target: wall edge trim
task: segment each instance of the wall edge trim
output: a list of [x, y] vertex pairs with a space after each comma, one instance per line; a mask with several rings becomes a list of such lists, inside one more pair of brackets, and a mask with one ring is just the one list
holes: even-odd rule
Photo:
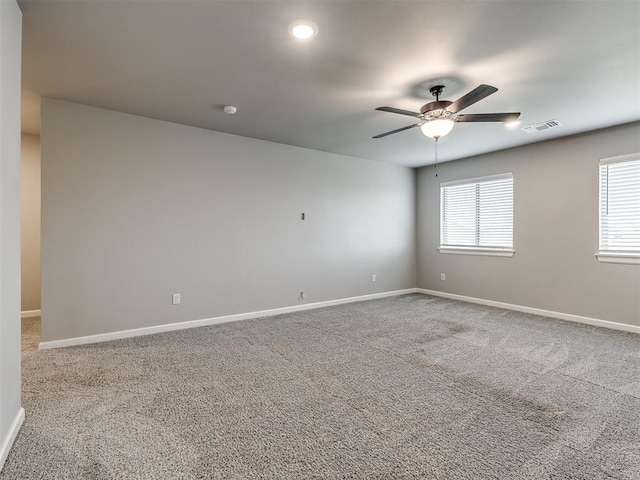
[[41, 310], [31, 310], [27, 311], [22, 311], [21, 314], [21, 318], [28, 318], [37, 317], [41, 316]]
[[153, 334], [232, 322], [271, 316], [320, 308], [388, 297], [414, 293], [418, 292], [416, 288], [404, 289], [378, 293], [318, 302], [251, 312], [227, 315], [202, 319], [124, 330], [100, 334], [56, 340], [39, 343], [40, 350], [96, 343]]
[[16, 416], [10, 426], [6, 436], [0, 445], [0, 471], [1, 471], [8, 456], [10, 450], [24, 422], [25, 418], [25, 410], [21, 406]]
[[610, 321], [560, 312], [556, 312], [537, 308], [518, 305], [483, 299], [456, 294], [425, 289], [420, 288], [416, 288], [416, 292], [425, 294], [458, 300], [521, 312], [528, 313], [577, 323], [640, 334], [640, 326], [638, 326]]

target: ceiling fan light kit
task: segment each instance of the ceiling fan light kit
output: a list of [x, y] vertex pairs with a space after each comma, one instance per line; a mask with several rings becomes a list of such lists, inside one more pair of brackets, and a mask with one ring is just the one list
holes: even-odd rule
[[430, 88], [431, 93], [437, 100], [423, 105], [419, 113], [390, 107], [378, 107], [376, 110], [416, 117], [421, 122], [374, 136], [375, 139], [383, 137], [419, 126], [423, 134], [436, 140], [450, 133], [456, 122], [500, 122], [504, 123], [517, 121], [521, 112], [477, 114], [457, 114], [462, 110], [474, 104], [497, 91], [497, 88], [489, 85], [482, 84], [454, 102], [439, 99], [444, 89], [444, 85], [438, 85]]
[[421, 129], [422, 133], [426, 136], [434, 139], [438, 139], [450, 133], [454, 126], [454, 121], [449, 119], [435, 119], [427, 122], [421, 125]]

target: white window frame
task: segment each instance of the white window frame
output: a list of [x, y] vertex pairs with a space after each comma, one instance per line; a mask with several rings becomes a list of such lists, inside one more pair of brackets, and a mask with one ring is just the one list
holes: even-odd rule
[[640, 153], [632, 154], [601, 159], [599, 163], [598, 172], [598, 197], [599, 201], [598, 206], [599, 217], [598, 232], [598, 251], [595, 255], [599, 262], [625, 264], [640, 264], [640, 253], [630, 252], [625, 252], [601, 250], [602, 245], [601, 242], [603, 217], [602, 206], [603, 208], [601, 167], [617, 163], [623, 163], [640, 160]]
[[460, 246], [442, 245], [442, 230], [443, 220], [442, 189], [449, 186], [474, 184], [504, 179], [514, 179], [513, 172], [481, 177], [472, 178], [440, 183], [439, 200], [439, 246], [438, 251], [443, 254], [483, 255], [490, 256], [512, 257], [516, 252], [513, 246], [514, 240], [512, 235], [512, 248], [506, 248], [487, 247], [477, 246]]

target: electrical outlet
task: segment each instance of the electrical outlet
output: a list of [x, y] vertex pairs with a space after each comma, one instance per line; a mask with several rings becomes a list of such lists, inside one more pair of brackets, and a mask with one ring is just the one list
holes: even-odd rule
[[440, 277], [441, 281], [445, 281], [446, 280], [446, 276], [445, 273], [441, 273]]
[[372, 274], [371, 280], [372, 282], [376, 282], [377, 281], [377, 277], [376, 274]]
[[305, 220], [305, 213], [301, 213], [300, 219], [303, 220]]
[[306, 297], [306, 295], [304, 291], [301, 291], [299, 294], [299, 300], [301, 301], [305, 299]]
[[181, 302], [181, 297], [180, 293], [174, 293], [172, 296], [172, 304], [175, 305], [179, 305]]

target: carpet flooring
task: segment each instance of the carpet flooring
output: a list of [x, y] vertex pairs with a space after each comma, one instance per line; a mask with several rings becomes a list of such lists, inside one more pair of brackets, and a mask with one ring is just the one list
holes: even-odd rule
[[640, 479], [640, 336], [419, 294], [413, 294], [265, 318], [91, 345], [23, 353], [23, 403], [28, 416], [2, 471], [0, 479], [411, 479]]
[[38, 317], [25, 318], [20, 321], [22, 322], [21, 329], [21, 347], [23, 352], [39, 350], [38, 349], [41, 337], [41, 319], [38, 315]]

